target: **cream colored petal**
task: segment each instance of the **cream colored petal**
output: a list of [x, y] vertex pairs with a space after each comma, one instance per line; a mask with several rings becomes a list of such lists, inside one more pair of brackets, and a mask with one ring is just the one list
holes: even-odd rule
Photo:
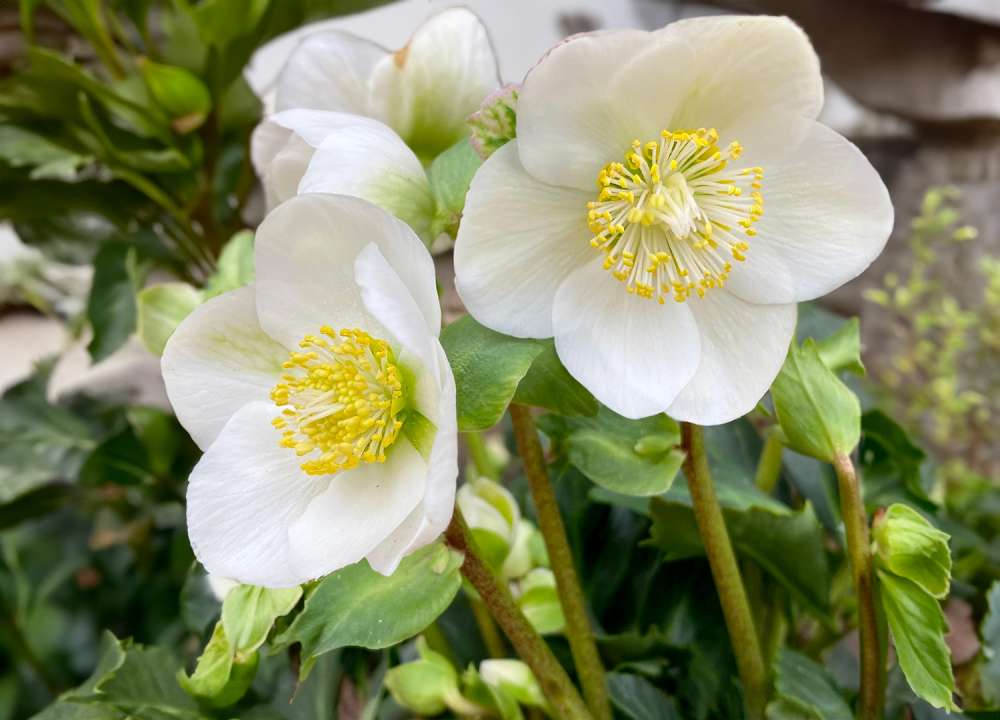
[[677, 110], [671, 118], [672, 129], [714, 127], [724, 135], [745, 113], [759, 107], [784, 107], [789, 114], [814, 120], [823, 105], [823, 91], [818, 59], [805, 33], [788, 18], [761, 16], [706, 16], [673, 22], [656, 35], [685, 41], [694, 50], [693, 63], [683, 71], [689, 88], [678, 101]]
[[255, 259], [257, 278], [257, 309], [262, 328], [274, 337], [293, 347], [306, 334], [316, 333], [323, 324], [338, 328], [360, 328], [380, 337], [385, 331], [365, 308], [354, 275], [354, 262], [360, 250], [370, 243], [375, 244], [406, 286], [421, 312], [429, 332], [436, 335], [440, 327], [440, 308], [436, 288], [433, 263], [425, 247], [409, 227], [383, 210], [362, 199], [339, 195], [307, 194], [294, 197], [273, 210], [258, 228], [255, 243]]
[[363, 117], [330, 113], [342, 119], [336, 131], [325, 137], [319, 145], [298, 187], [299, 193], [332, 193], [358, 196], [376, 204], [410, 225], [426, 244], [431, 241], [430, 226], [435, 210], [435, 204], [426, 172], [414, 153], [393, 130], [378, 121]]
[[647, 417], [664, 411], [694, 374], [699, 362], [700, 348], [699, 332], [687, 303], [668, 302], [663, 304], [628, 293], [624, 286], [603, 269], [601, 257], [573, 272], [560, 287], [556, 296], [553, 319], [556, 350], [566, 369], [602, 403], [616, 412], [629, 418]]
[[795, 329], [796, 305], [756, 305], [745, 302], [725, 290], [716, 289], [707, 293], [703, 298], [692, 297], [687, 302], [697, 324], [701, 340], [701, 359], [697, 370], [665, 412], [673, 418], [702, 425], [723, 424], [744, 415], [754, 408], [765, 394], [782, 366]]
[[272, 587], [292, 587], [311, 578], [294, 567], [289, 534], [290, 527], [305, 511], [312, 499], [325, 488], [326, 481], [302, 473], [295, 452], [279, 446], [280, 433], [270, 424], [279, 411], [271, 403], [251, 402], [235, 413], [191, 473], [187, 493], [187, 529], [194, 553], [209, 573], [235, 579], [243, 583]]
[[457, 453], [456, 389], [452, 372], [440, 343], [435, 343], [438, 360], [440, 394], [437, 399], [437, 413], [434, 417], [437, 431], [431, 452], [424, 496], [421, 502], [392, 534], [367, 556], [372, 568], [385, 575], [391, 574], [406, 555], [432, 542], [442, 534], [450, 522], [454, 507], [458, 472]]
[[744, 263], [735, 263], [726, 288], [748, 302], [784, 304], [809, 300], [826, 294], [863, 272], [882, 251], [892, 229], [894, 213], [887, 189], [870, 163], [854, 145], [831, 130], [817, 123], [812, 123], [800, 145], [766, 165], [763, 183], [764, 215], [755, 226], [758, 234], [748, 240], [750, 247]]
[[478, 109], [483, 99], [500, 85], [496, 61], [486, 30], [479, 18], [467, 9], [458, 7], [446, 10], [431, 17], [417, 29], [407, 46], [380, 61], [372, 71], [372, 115], [386, 121], [422, 158], [430, 159], [469, 134], [465, 119]]
[[519, 161], [516, 140], [496, 151], [477, 172], [468, 194], [454, 253], [457, 288], [467, 309], [482, 324], [509, 335], [542, 338], [552, 336], [552, 307], [558, 287], [571, 272], [600, 254], [590, 244], [586, 203], [594, 197], [580, 191], [546, 185], [527, 174]]
[[[635, 136], [636, 131], [628, 105], [636, 101], [629, 84], [619, 87], [617, 80], [624, 67], [651, 41], [652, 35], [641, 31], [615, 31], [592, 33], [575, 36], [553, 48], [525, 77], [518, 102], [517, 130], [520, 159], [525, 169], [536, 178], [547, 183], [593, 192], [600, 169], [611, 160], [619, 160]], [[665, 69], [661, 76], [648, 78], [652, 86], [669, 77]]]
[[254, 286], [245, 286], [211, 299], [194, 310], [178, 327], [167, 342], [161, 361], [162, 372], [168, 396], [179, 421], [203, 450], [208, 448], [235, 412], [248, 403], [266, 400], [281, 371], [281, 365], [288, 357], [288, 351], [262, 330], [257, 319]]
[[374, 67], [388, 54], [387, 50], [368, 40], [340, 30], [326, 30], [305, 37], [290, 56], [276, 83], [275, 107], [277, 111], [301, 108], [336, 111], [371, 116], [370, 79]]
[[297, 574], [311, 578], [322, 576], [360, 560], [381, 544], [407, 517], [424, 496], [428, 464], [404, 437], [392, 445], [385, 463], [367, 463], [332, 476], [325, 490], [314, 497], [304, 512], [290, 525], [291, 560]]

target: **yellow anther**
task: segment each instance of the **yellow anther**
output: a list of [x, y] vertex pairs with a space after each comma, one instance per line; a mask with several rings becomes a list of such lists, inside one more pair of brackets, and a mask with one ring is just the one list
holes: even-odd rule
[[305, 460], [300, 467], [309, 475], [326, 475], [355, 467], [362, 462], [384, 462], [386, 451], [397, 438], [402, 421], [394, 419], [404, 406], [402, 380], [389, 344], [357, 329], [334, 330], [324, 325], [319, 332], [330, 340], [307, 334], [299, 345], [306, 353], [292, 352], [283, 367], [292, 371], [283, 375], [271, 391], [271, 400], [283, 410], [273, 424], [282, 434], [278, 445], [292, 450]]
[[598, 199], [587, 204], [587, 223], [591, 233], [590, 244], [604, 254], [603, 267], [625, 286], [627, 293], [664, 303], [669, 296], [679, 303], [724, 285], [733, 267], [726, 257], [743, 262], [750, 245], [740, 238], [753, 238], [757, 232], [753, 225], [763, 216], [762, 167], [728, 168], [745, 150], [736, 139], [720, 149], [718, 132], [713, 128], [662, 130], [659, 140], [645, 142], [634, 140], [624, 154], [624, 162], [611, 161], [598, 173]]

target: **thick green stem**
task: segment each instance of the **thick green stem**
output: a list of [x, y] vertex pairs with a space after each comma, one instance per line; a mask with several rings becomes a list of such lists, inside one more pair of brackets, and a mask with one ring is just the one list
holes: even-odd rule
[[718, 593], [743, 689], [748, 718], [752, 720], [763, 720], [768, 692], [768, 674], [761, 650], [750, 607], [720, 506], [717, 499], [706, 456], [702, 431], [699, 426], [682, 423], [682, 442], [686, 455], [684, 467], [692, 500], [694, 514]]
[[500, 480], [500, 474], [499, 469], [490, 457], [482, 435], [478, 432], [467, 432], [462, 435], [471, 460], [476, 470], [480, 475], [493, 480]]
[[860, 691], [858, 713], [860, 720], [878, 720], [882, 715], [884, 703], [884, 684], [882, 680], [884, 669], [880, 647], [874, 582], [873, 561], [869, 537], [867, 516], [862, 498], [860, 484], [853, 464], [848, 454], [838, 453], [833, 463], [838, 480], [841, 510], [847, 542], [847, 552], [857, 599], [860, 651]]
[[782, 464], [782, 454], [784, 447], [784, 443], [777, 431], [773, 429], [767, 433], [765, 443], [758, 464], [755, 477], [755, 484], [763, 491], [769, 494], [773, 492], [779, 480]]
[[478, 552], [473, 537], [457, 505], [451, 522], [445, 532], [445, 537], [449, 545], [465, 555], [461, 572], [479, 594], [482, 600], [521, 658], [531, 669], [556, 716], [561, 720], [591, 720], [591, 716], [573, 683], [548, 646], [517, 606], [505, 582], [498, 578]]
[[588, 707], [596, 720], [610, 720], [612, 716], [603, 665], [600, 658], [587, 612], [585, 600], [579, 581], [553, 487], [549, 479], [547, 466], [531, 412], [527, 407], [514, 404], [509, 409], [519, 452], [527, 476], [541, 531], [544, 539], [566, 622], [566, 633]]

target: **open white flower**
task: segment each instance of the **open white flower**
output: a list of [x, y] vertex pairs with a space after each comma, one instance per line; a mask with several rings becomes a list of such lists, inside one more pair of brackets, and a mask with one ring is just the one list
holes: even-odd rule
[[466, 118], [478, 108], [482, 100], [500, 85], [496, 59], [485, 28], [477, 16], [465, 8], [452, 8], [432, 16], [417, 28], [407, 45], [395, 53], [363, 38], [338, 30], [322, 31], [306, 36], [290, 56], [276, 83], [275, 110], [300, 109], [329, 110], [374, 118], [388, 125], [426, 162], [467, 135]]
[[271, 212], [258, 229], [255, 248], [256, 284], [225, 293], [203, 304], [182, 322], [165, 347], [162, 363], [168, 394], [179, 419], [205, 453], [191, 474], [188, 490], [188, 532], [196, 555], [209, 572], [247, 583], [272, 587], [291, 586], [366, 558], [376, 571], [390, 574], [405, 555], [435, 539], [451, 518], [456, 486], [457, 462], [454, 379], [437, 338], [441, 321], [433, 264], [424, 246], [406, 225], [366, 201], [346, 196], [311, 194], [294, 197]]
[[297, 109], [282, 111], [266, 118], [255, 128], [251, 143], [251, 153], [254, 167], [264, 186], [268, 207], [272, 208], [299, 193], [330, 193], [356, 196], [375, 203], [410, 225], [427, 244], [430, 240], [430, 229], [435, 207], [428, 177], [419, 159], [394, 131], [379, 121], [357, 115], [321, 110]]
[[517, 138], [491, 156], [473, 179], [458, 236], [455, 257], [458, 289], [468, 309], [482, 324], [514, 336], [554, 337], [558, 354], [568, 370], [608, 407], [633, 419], [665, 411], [673, 417], [703, 424], [724, 423], [749, 411], [763, 396], [782, 364], [795, 326], [795, 303], [821, 296], [862, 272], [883, 249], [894, 217], [886, 188], [864, 156], [851, 143], [815, 121], [823, 100], [817, 57], [803, 32], [786, 18], [717, 16], [680, 21], [656, 32], [623, 31], [580, 35], [554, 48], [525, 78], [518, 105]]

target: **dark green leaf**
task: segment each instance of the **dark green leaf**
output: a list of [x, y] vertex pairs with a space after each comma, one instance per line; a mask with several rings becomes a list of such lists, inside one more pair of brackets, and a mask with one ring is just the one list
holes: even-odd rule
[[672, 699], [648, 681], [640, 676], [618, 672], [612, 672], [607, 675], [608, 689], [612, 703], [617, 710], [630, 720], [680, 720], [681, 717]]
[[553, 438], [565, 444], [570, 462], [592, 481], [611, 491], [628, 495], [649, 496], [664, 493], [669, 489], [683, 461], [683, 453], [676, 448], [680, 439], [678, 424], [663, 414], [640, 420], [628, 420], [602, 406], [595, 417], [562, 418], [544, 417], [540, 419], [541, 428]]
[[445, 327], [441, 335], [441, 343], [448, 357], [456, 381], [458, 426], [460, 431], [472, 431], [490, 428], [499, 421], [534, 360], [542, 353], [543, 345], [537, 341], [514, 338], [500, 334], [479, 324], [469, 315]]
[[818, 720], [852, 720], [853, 716], [850, 708], [822, 666], [800, 653], [784, 648], [779, 653], [775, 667], [775, 696], [781, 707], [773, 709], [769, 704], [768, 711], [768, 719], [775, 718], [803, 717]]
[[527, 373], [520, 382], [514, 395], [513, 402], [544, 408], [561, 415], [570, 416], [594, 416], [598, 410], [598, 403], [589, 392], [571, 376], [559, 360], [552, 340], [539, 341], [543, 346], [542, 351], [536, 356]]
[[[741, 511], [723, 508], [726, 524], [737, 553], [755, 560], [771, 575], [791, 590], [796, 596], [821, 617], [825, 615], [829, 606], [829, 576], [824, 548], [824, 533], [811, 507], [808, 503], [801, 511], [780, 514], [756, 508]], [[704, 554], [703, 547], [692, 510], [687, 506], [654, 497], [649, 505], [653, 522], [650, 541], [665, 554], [667, 561]]]
[[88, 350], [95, 363], [107, 357], [122, 346], [137, 327], [137, 312], [136, 295], [147, 268], [139, 262], [136, 249], [123, 243], [108, 243], [101, 249], [94, 261], [94, 276], [87, 311], [93, 333], [93, 337], [88, 346]]
[[304, 669], [308, 660], [340, 647], [357, 646], [373, 649], [388, 647], [417, 634], [437, 618], [451, 602], [461, 585], [461, 578], [458, 569], [462, 558], [440, 543], [434, 543], [405, 558], [393, 575], [386, 577], [375, 572], [363, 561], [338, 571], [321, 580], [307, 595], [304, 607], [286, 631], [275, 640], [279, 644], [301, 643]]

